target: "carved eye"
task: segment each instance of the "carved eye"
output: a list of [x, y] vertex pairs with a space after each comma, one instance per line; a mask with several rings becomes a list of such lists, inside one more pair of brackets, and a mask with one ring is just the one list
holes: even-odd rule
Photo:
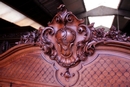
[[68, 16], [68, 22], [72, 22], [72, 17], [70, 16]]
[[84, 28], [83, 27], [79, 27], [78, 29], [78, 33], [81, 34], [83, 31], [84, 33]]
[[59, 18], [61, 17], [56, 16], [56, 21], [57, 23], [61, 23], [63, 21]]
[[73, 19], [71, 15], [67, 15], [66, 17], [66, 21], [69, 22], [73, 22]]

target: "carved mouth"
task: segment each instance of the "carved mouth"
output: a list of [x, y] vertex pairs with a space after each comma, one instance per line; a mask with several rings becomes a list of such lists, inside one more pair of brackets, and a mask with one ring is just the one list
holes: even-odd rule
[[72, 52], [70, 50], [66, 49], [66, 50], [63, 49], [61, 50], [62, 56], [67, 57], [67, 58], [72, 56]]
[[73, 52], [71, 50], [71, 46], [74, 44], [67, 44], [69, 45], [62, 44], [62, 47], [60, 44], [61, 48], [61, 52], [62, 56], [67, 57], [67, 58], [72, 56]]
[[69, 46], [63, 45], [62, 44], [62, 49], [66, 51], [67, 51], [68, 47]]

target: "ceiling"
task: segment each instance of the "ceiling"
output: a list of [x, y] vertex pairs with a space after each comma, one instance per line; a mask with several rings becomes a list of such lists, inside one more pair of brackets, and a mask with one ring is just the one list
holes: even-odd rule
[[[127, 33], [127, 35], [130, 35], [130, 2], [129, 0], [121, 0], [119, 5], [118, 8], [119, 9], [114, 9], [103, 6], [101, 6], [89, 11], [86, 11], [85, 7], [84, 2], [83, 0], [14, 0], [0, 0], [4, 3], [23, 14], [29, 18], [35, 21], [41, 25], [43, 26], [47, 26], [47, 24], [54, 16], [57, 12], [57, 7], [61, 4], [65, 4], [66, 8], [70, 11], [71, 11], [79, 18], [84, 18], [87, 25], [89, 24], [88, 16], [89, 17], [98, 16], [115, 15], [112, 25], [114, 25], [116, 28], [121, 30], [122, 31]], [[0, 31], [4, 31], [2, 30], [7, 29], [11, 29], [7, 31], [11, 31], [12, 26], [13, 27], [19, 27], [19, 26], [4, 20], [0, 18]], [[100, 9], [102, 9], [102, 12], [99, 12]], [[106, 21], [104, 20], [104, 22], [108, 22]], [[93, 3], [92, 4], [93, 6]]]

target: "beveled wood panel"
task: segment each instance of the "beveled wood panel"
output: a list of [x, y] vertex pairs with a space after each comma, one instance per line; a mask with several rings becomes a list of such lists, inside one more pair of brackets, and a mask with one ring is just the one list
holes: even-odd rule
[[[24, 46], [19, 44], [18, 48], [22, 47], [21, 50], [15, 51], [17, 47], [15, 47], [11, 49], [14, 53], [11, 54], [0, 61], [0, 86], [5, 87], [54, 87], [65, 87], [69, 86], [66, 84], [70, 83], [69, 84], [73, 83], [72, 87], [121, 87], [129, 87], [130, 85], [130, 57], [129, 59], [130, 54], [129, 47], [127, 47], [127, 48], [123, 46], [121, 47], [113, 45], [107, 46], [106, 45], [102, 46], [98, 46], [96, 47], [96, 51], [93, 56], [89, 56], [87, 60], [81, 63], [75, 67], [70, 68], [70, 75], [74, 73], [74, 77], [70, 78], [68, 82], [63, 82], [64, 77], [58, 72], [63, 72], [65, 71], [64, 67], [59, 66], [57, 63], [52, 60], [48, 60], [49, 58], [44, 54], [43, 53], [41, 48], [39, 47], [30, 45], [30, 47], [24, 48]], [[77, 78], [76, 82], [72, 79]], [[49, 62], [53, 61], [54, 63]], [[75, 73], [79, 73], [78, 75]], [[83, 66], [80, 68], [78, 67]], [[26, 44], [25, 47], [27, 46]], [[10, 52], [12, 51], [7, 51]]]
[[[54, 72], [54, 70], [50, 64], [45, 61], [39, 50], [35, 47], [22, 51], [24, 50], [22, 50], [20, 51], [15, 54], [13, 54], [5, 59], [5, 60], [0, 61], [0, 64], [3, 64], [1, 65], [0, 66], [0, 81], [10, 82], [11, 81], [13, 83], [17, 83], [11, 85], [15, 85], [11, 87], [33, 87], [33, 86], [29, 86], [28, 84], [35, 84], [42, 85], [46, 85], [45, 87], [49, 87], [50, 84], [57, 87], [58, 85], [59, 87], [59, 85], [55, 79]], [[34, 86], [35, 87], [41, 87], [36, 85], [37, 86]], [[20, 84], [17, 84], [18, 82]], [[41, 86], [43, 87], [45, 86]], [[22, 86], [19, 86], [20, 85]]]
[[78, 85], [78, 87], [129, 87], [130, 85], [130, 59], [126, 59], [125, 57], [117, 56], [113, 54], [100, 54], [93, 62], [87, 65], [86, 66], [82, 72], [81, 73], [81, 79]]
[[26, 35], [22, 36], [21, 41], [17, 42], [23, 45], [18, 45], [1, 55], [0, 56], [0, 81], [9, 83], [11, 87], [56, 87], [60, 86], [65, 87], [129, 87], [130, 85], [130, 47], [130, 36], [126, 36], [126, 34], [123, 34], [113, 26], [112, 26], [108, 32], [105, 32], [103, 28], [95, 29], [93, 24], [87, 25], [89, 26], [83, 24], [84, 21], [79, 19], [65, 8], [65, 5], [61, 5], [57, 8], [60, 10], [55, 16], [52, 21], [47, 25], [49, 27], [41, 28], [37, 31], [31, 32]]

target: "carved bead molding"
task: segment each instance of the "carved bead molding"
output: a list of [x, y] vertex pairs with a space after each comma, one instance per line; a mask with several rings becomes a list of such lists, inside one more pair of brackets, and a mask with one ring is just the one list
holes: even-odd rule
[[[58, 8], [59, 11], [54, 17], [50, 23], [48, 23], [48, 27], [38, 29], [40, 30], [38, 31], [31, 32], [26, 35], [22, 36], [21, 40], [19, 43], [36, 43], [40, 45], [44, 52], [44, 53], [50, 57], [50, 59], [54, 60], [60, 65], [68, 69], [68, 68], [76, 66], [76, 65], [82, 61], [86, 60], [88, 56], [93, 54], [95, 50], [95, 46], [100, 43], [104, 44], [108, 41], [116, 42], [114, 41], [126, 42], [130, 42], [130, 36], [126, 36], [126, 34], [121, 34], [121, 31], [117, 30], [113, 25], [109, 30], [110, 31], [105, 32], [103, 28], [96, 29], [92, 26], [94, 26], [94, 23], [91, 24], [87, 26], [88, 25], [83, 24], [85, 20], [79, 19], [71, 12], [67, 11], [67, 8], [66, 10], [65, 5], [60, 5]], [[65, 73], [69, 73], [69, 69], [68, 71]]]

